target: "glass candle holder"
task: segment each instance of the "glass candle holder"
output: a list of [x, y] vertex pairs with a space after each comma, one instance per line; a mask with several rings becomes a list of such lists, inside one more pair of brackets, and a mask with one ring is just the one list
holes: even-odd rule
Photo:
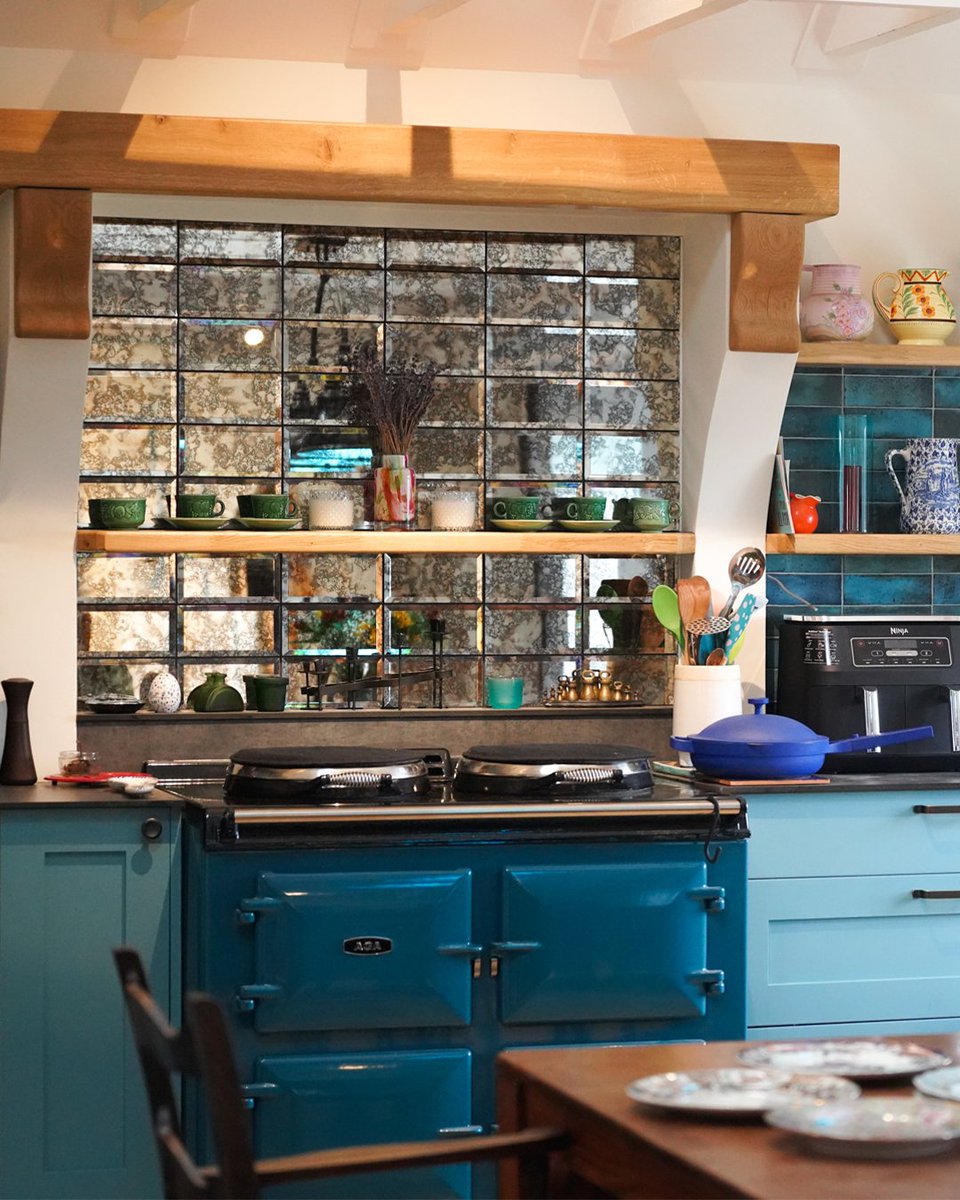
[[839, 532], [867, 532], [867, 484], [868, 460], [868, 419], [866, 415], [845, 413], [838, 418], [838, 458], [839, 468], [838, 491], [839, 506], [838, 527]]

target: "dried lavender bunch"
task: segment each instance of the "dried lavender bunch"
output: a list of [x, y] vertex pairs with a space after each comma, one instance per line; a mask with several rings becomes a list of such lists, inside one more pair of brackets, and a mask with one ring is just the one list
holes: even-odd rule
[[389, 455], [407, 454], [417, 427], [432, 399], [437, 368], [416, 358], [393, 357], [385, 366], [376, 350], [367, 345], [359, 348], [354, 357], [354, 370], [364, 386], [358, 390], [355, 398], [357, 418], [375, 431], [382, 454]]

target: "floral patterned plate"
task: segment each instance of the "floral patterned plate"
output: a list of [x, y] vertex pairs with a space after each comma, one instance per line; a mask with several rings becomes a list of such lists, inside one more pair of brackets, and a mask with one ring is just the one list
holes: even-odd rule
[[885, 1080], [916, 1075], [932, 1068], [948, 1065], [951, 1060], [946, 1056], [916, 1044], [877, 1040], [812, 1040], [791, 1042], [758, 1044], [740, 1051], [737, 1056], [739, 1061], [749, 1066], [778, 1069], [794, 1072], [811, 1072], [840, 1075], [859, 1080], [881, 1079]]
[[910, 1158], [937, 1154], [949, 1150], [960, 1136], [960, 1111], [953, 1105], [915, 1098], [871, 1097], [836, 1103], [813, 1102], [787, 1105], [767, 1111], [764, 1119], [771, 1125], [799, 1136], [807, 1149], [820, 1153], [859, 1158]]
[[635, 1101], [662, 1109], [679, 1110], [706, 1115], [741, 1116], [757, 1115], [782, 1104], [805, 1100], [837, 1101], [854, 1099], [861, 1090], [854, 1082], [832, 1076], [792, 1075], [784, 1071], [730, 1067], [665, 1073], [634, 1080], [625, 1091]]

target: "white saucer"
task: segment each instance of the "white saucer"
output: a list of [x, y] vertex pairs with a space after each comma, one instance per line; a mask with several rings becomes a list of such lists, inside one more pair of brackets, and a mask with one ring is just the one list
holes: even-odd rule
[[180, 530], [208, 531], [221, 529], [229, 523], [229, 519], [221, 516], [206, 518], [182, 518], [169, 516], [157, 517], [158, 523]]
[[561, 520], [557, 522], [565, 529], [576, 532], [596, 532], [612, 530], [621, 523], [616, 520]]
[[236, 521], [245, 528], [252, 531], [273, 531], [290, 530], [300, 525], [300, 517], [274, 519], [237, 517]]
[[530, 532], [542, 530], [551, 525], [552, 521], [548, 519], [492, 519], [492, 524], [504, 531], [521, 532]]

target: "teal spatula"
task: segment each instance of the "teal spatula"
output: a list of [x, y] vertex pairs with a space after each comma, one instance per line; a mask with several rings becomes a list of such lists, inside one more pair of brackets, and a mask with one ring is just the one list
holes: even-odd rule
[[731, 616], [729, 629], [727, 632], [724, 647], [728, 662], [733, 662], [739, 652], [745, 630], [757, 603], [757, 598], [752, 594], [746, 594]]

